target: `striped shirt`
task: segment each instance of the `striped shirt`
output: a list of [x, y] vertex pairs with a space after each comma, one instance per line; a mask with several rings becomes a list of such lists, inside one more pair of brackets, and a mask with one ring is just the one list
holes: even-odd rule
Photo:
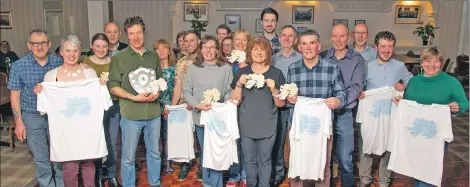
[[14, 63], [11, 70], [9, 79], [8, 84], [8, 89], [13, 90], [21, 91], [20, 96], [21, 110], [30, 113], [39, 113], [37, 110], [37, 97], [35, 93], [34, 95], [33, 89], [36, 84], [43, 82], [45, 74], [49, 71], [58, 67], [63, 64], [62, 58], [49, 53], [47, 61], [43, 67], [37, 62], [32, 53], [30, 53]]
[[292, 54], [290, 56], [286, 57], [283, 56], [282, 51], [280, 51], [272, 56], [272, 65], [282, 71], [282, 73], [286, 79], [287, 75], [288, 67], [292, 64], [302, 59], [302, 54], [294, 50]]

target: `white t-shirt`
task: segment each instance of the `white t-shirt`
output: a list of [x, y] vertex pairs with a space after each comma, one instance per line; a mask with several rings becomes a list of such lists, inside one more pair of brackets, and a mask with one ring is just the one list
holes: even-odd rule
[[332, 133], [332, 111], [328, 108], [323, 99], [313, 98], [298, 96], [293, 113], [292, 127], [289, 133], [290, 146], [289, 167], [288, 176], [291, 178], [299, 177], [303, 180], [307, 179], [314, 180], [323, 180], [324, 176], [324, 170], [327, 158], [327, 140]]
[[363, 154], [371, 154], [382, 155], [388, 148], [388, 138], [390, 125], [393, 121], [393, 117], [396, 111], [396, 105], [392, 103], [392, 99], [397, 96], [404, 94], [399, 92], [392, 87], [385, 86], [385, 87], [364, 91], [365, 99], [360, 100], [357, 113], [356, 122], [361, 123], [361, 133], [363, 141]]
[[231, 102], [219, 103], [212, 102], [212, 108], [207, 111], [201, 111], [200, 124], [204, 126], [204, 140], [203, 161], [202, 163], [204, 168], [208, 168], [216, 170], [228, 170], [233, 163], [238, 163], [238, 156], [236, 140], [240, 137], [239, 133], [237, 117], [237, 106]]
[[388, 169], [393, 171], [425, 182], [433, 185], [440, 186], [443, 170], [443, 166], [444, 148], [445, 142], [451, 142], [453, 139], [450, 108], [446, 105], [425, 105], [419, 104], [414, 101], [402, 99], [398, 105], [396, 118], [393, 124], [394, 130], [390, 136], [394, 136], [392, 146], [390, 159]]
[[104, 131], [102, 122], [104, 113], [112, 104], [111, 98], [106, 85], [101, 85], [98, 78], [87, 79], [87, 80], [68, 82], [42, 82], [43, 90], [38, 96], [37, 110], [42, 113], [48, 115], [50, 139], [50, 161], [59, 162], [100, 158], [108, 155], [105, 139]]
[[181, 104], [181, 105], [168, 106], [164, 107], [170, 111], [168, 118], [168, 139], [167, 137], [168, 145], [168, 159], [178, 162], [188, 162], [195, 158], [194, 147], [194, 138], [193, 134], [194, 130], [194, 125], [192, 117], [192, 112], [186, 109], [187, 104]]

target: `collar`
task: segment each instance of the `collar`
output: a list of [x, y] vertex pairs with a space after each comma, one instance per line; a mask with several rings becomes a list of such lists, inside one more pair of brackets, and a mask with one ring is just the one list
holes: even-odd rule
[[[271, 40], [267, 39], [270, 41], [277, 39], [278, 39], [278, 37], [277, 33], [274, 32], [274, 36]], [[266, 39], [268, 38], [264, 36], [264, 31], [262, 35], [262, 36], [266, 38]]]
[[323, 63], [323, 59], [319, 56], [319, 59], [316, 65], [311, 68], [313, 69], [311, 69], [305, 65], [304, 59], [302, 57], [301, 63], [301, 67], [305, 68], [309, 70], [313, 70], [314, 68], [322, 66], [324, 62]]
[[[131, 55], [138, 54], [132, 47], [128, 47], [128, 50]], [[148, 51], [145, 46], [144, 48], [143, 46], [143, 51], [144, 51], [142, 56], [146, 54]]]
[[380, 66], [385, 66], [383, 65], [388, 66], [393, 65], [399, 60], [397, 60], [392, 57], [389, 61], [383, 64], [380, 64], [378, 58], [377, 58], [370, 62], [374, 62], [374, 64], [376, 64]]
[[[301, 54], [295, 50], [293, 50], [293, 53], [289, 56], [287, 58], [299, 55]], [[277, 54], [276, 52], [276, 56], [279, 57], [284, 57], [282, 52], [282, 48]]]
[[[346, 47], [346, 54], [344, 58], [348, 58], [351, 59], [353, 55], [353, 49], [351, 49], [347, 44]], [[331, 58], [334, 57], [336, 58], [334, 54], [335, 52], [335, 48], [333, 47], [329, 49], [328, 50], [327, 57]], [[337, 59], [340, 60], [342, 59]]]
[[120, 44], [119, 40], [117, 44], [116, 50], [108, 50], [111, 51], [118, 51]]
[[[34, 58], [34, 56], [32, 52], [29, 52], [24, 58], [30, 62], [33, 62], [39, 65], [38, 61]], [[52, 55], [49, 51], [47, 54], [47, 60], [45, 64], [44, 65], [44, 66], [48, 65], [51, 60], [51, 59], [55, 57], [55, 55]]]

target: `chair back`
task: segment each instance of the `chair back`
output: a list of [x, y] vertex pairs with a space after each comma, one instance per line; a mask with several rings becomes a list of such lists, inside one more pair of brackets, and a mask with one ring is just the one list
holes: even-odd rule
[[441, 71], [447, 72], [447, 69], [450, 63], [450, 58], [448, 58], [443, 65], [441, 69]]
[[406, 55], [406, 56], [410, 57], [415, 58], [415, 53], [412, 51], [408, 51]]
[[460, 75], [468, 75], [469, 69], [469, 65], [468, 60], [469, 62], [469, 56], [463, 54], [458, 56], [457, 55], [456, 60], [457, 71], [456, 73]]

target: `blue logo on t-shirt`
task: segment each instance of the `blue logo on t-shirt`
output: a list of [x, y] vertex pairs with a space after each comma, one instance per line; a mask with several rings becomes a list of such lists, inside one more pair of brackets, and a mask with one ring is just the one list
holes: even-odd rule
[[225, 126], [225, 122], [224, 121], [217, 118], [215, 114], [210, 120], [209, 123], [211, 123], [206, 125], [207, 128], [210, 132], [215, 131], [218, 133], [222, 133], [226, 132]]
[[187, 119], [187, 112], [185, 110], [187, 109], [183, 108], [185, 109], [180, 109], [174, 110], [169, 113], [168, 120], [168, 124], [172, 124], [171, 125], [184, 123]]
[[392, 103], [391, 99], [380, 99], [375, 102], [372, 109], [369, 113], [372, 117], [377, 118], [379, 117], [381, 113], [385, 114], [386, 115], [390, 115], [391, 113], [391, 109]]
[[317, 134], [319, 129], [320, 129], [320, 120], [318, 117], [314, 116], [305, 115], [301, 115], [300, 120], [300, 131], [301, 133], [306, 132], [311, 133], [309, 134], [313, 135]]
[[413, 122], [412, 126], [407, 128], [412, 136], [416, 136], [415, 137], [421, 134], [427, 139], [435, 138], [435, 137], [437, 133], [437, 125], [434, 121], [421, 118], [416, 118]]
[[89, 98], [85, 97], [71, 97], [73, 98], [68, 98], [65, 104], [65, 108], [59, 111], [60, 112], [67, 117], [73, 117], [76, 113], [79, 115], [84, 116], [89, 114], [91, 109], [91, 102]]

